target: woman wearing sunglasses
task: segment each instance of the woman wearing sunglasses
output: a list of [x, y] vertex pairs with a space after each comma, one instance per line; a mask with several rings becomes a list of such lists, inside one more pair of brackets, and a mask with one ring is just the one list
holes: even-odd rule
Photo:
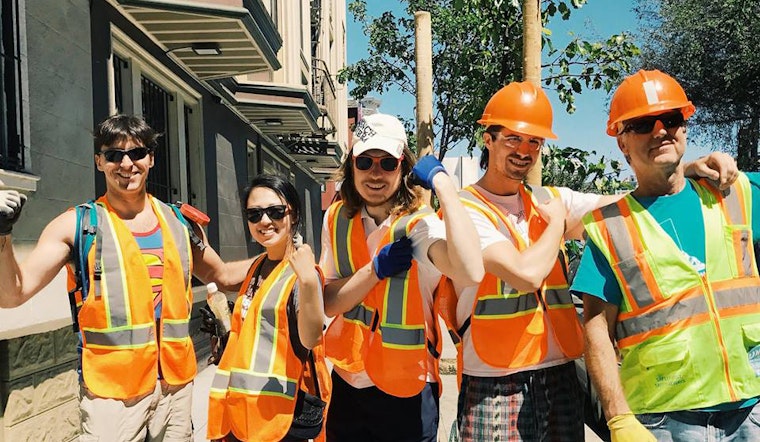
[[246, 190], [244, 200], [247, 222], [252, 238], [266, 250], [254, 260], [246, 274], [233, 310], [231, 332], [211, 388], [207, 437], [211, 439], [230, 441], [262, 441], [301, 440], [289, 434], [294, 417], [304, 406], [304, 389], [326, 401], [329, 395], [330, 383], [323, 357], [322, 336], [324, 314], [322, 296], [322, 278], [311, 247], [295, 243], [301, 221], [300, 201], [294, 185], [277, 176], [263, 175], [254, 179]]
[[[326, 353], [333, 363], [333, 393], [327, 424], [327, 438], [332, 442], [355, 441], [433, 441], [437, 439], [439, 392], [438, 360], [441, 342], [433, 302], [433, 294], [443, 274], [466, 286], [478, 282], [484, 273], [478, 238], [470, 220], [458, 198], [454, 184], [437, 159], [429, 155], [416, 162], [414, 154], [408, 149], [405, 129], [399, 120], [390, 115], [374, 114], [365, 117], [354, 130], [354, 146], [339, 171], [342, 182], [340, 190], [341, 200], [328, 208], [323, 226], [321, 265], [326, 277], [325, 308], [327, 315], [336, 317], [326, 334]], [[435, 191], [446, 223], [423, 205], [416, 182]]]

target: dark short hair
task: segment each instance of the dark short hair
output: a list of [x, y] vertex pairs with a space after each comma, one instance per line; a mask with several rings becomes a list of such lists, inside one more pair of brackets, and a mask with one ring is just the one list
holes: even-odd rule
[[[485, 171], [488, 167], [489, 161], [489, 150], [484, 146], [481, 152], [480, 163], [480, 168]], [[500, 125], [493, 125], [486, 127], [484, 133], [488, 133], [492, 138], [492, 139], [496, 139], [504, 127]]]
[[255, 188], [266, 188], [272, 190], [282, 198], [289, 207], [291, 218], [293, 221], [292, 232], [294, 233], [300, 230], [302, 224], [301, 207], [301, 201], [297, 191], [293, 184], [282, 177], [277, 175], [263, 174], [254, 178], [248, 186], [243, 189], [242, 196], [242, 205], [245, 210], [248, 198]]
[[162, 135], [153, 130], [142, 118], [136, 116], [117, 114], [106, 119], [96, 126], [94, 133], [94, 149], [96, 154], [100, 152], [103, 146], [109, 147], [115, 144], [131, 139], [152, 150], [156, 148], [158, 136]]

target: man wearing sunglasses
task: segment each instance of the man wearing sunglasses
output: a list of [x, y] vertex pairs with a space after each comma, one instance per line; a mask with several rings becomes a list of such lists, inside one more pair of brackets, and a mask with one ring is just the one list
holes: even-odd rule
[[[461, 191], [460, 196], [478, 231], [486, 273], [480, 285], [467, 287], [453, 284], [454, 295], [444, 290], [442, 305], [454, 305], [442, 314], [450, 329], [462, 342], [459, 355], [462, 371], [457, 422], [461, 441], [522, 440], [578, 441], [584, 438], [583, 394], [577, 378], [574, 361], [583, 354], [582, 332], [570, 295], [564, 239], [580, 239], [582, 232], [581, 217], [589, 211], [615, 201], [621, 197], [579, 193], [568, 188], [532, 187], [524, 184], [525, 178], [536, 162], [546, 138], [557, 138], [552, 129], [553, 112], [548, 98], [542, 89], [529, 82], [512, 82], [496, 92], [488, 102], [479, 123], [485, 126], [481, 166], [486, 172], [479, 181]], [[718, 168], [733, 162], [728, 156], [718, 156]], [[693, 170], [709, 169], [705, 164], [697, 163]]]
[[731, 186], [721, 191], [712, 181], [685, 179], [682, 160], [688, 139], [685, 122], [696, 110], [677, 81], [661, 71], [640, 71], [625, 79], [613, 95], [607, 128], [636, 175], [639, 187], [615, 204], [594, 211], [584, 219], [588, 240], [572, 289], [583, 294], [587, 365], [607, 418], [613, 441], [760, 440], [760, 297], [760, 282], [752, 244], [760, 239], [760, 174], [742, 172]]
[[[439, 415], [438, 401], [440, 388], [438, 367], [441, 345], [434, 307], [433, 294], [443, 274], [464, 285], [476, 284], [483, 275], [482, 262], [473, 225], [457, 197], [456, 187], [437, 159], [427, 156], [418, 161], [407, 145], [406, 131], [398, 119], [390, 115], [374, 114], [366, 117], [356, 125], [352, 149], [339, 171], [341, 201], [329, 206], [323, 223], [321, 265], [326, 279], [325, 313], [335, 317], [326, 334], [326, 354], [334, 363], [332, 396], [327, 421], [327, 439], [334, 442], [355, 441], [436, 441]], [[435, 191], [446, 221], [445, 225], [432, 210], [423, 207], [419, 189], [414, 182]]]
[[[78, 324], [81, 428], [84, 440], [143, 441], [188, 441], [192, 438], [191, 411], [192, 383], [196, 373], [196, 358], [188, 328], [193, 298], [190, 281], [193, 273], [205, 282], [215, 281], [227, 290], [235, 289], [242, 281], [228, 279], [227, 275], [244, 274], [251, 260], [226, 264], [206, 243], [203, 229], [179, 218], [174, 210], [145, 192], [148, 175], [154, 163], [153, 150], [158, 135], [139, 117], [116, 115], [105, 120], [95, 129], [95, 165], [104, 175], [107, 191], [78, 219], [79, 208], [62, 213], [45, 227], [35, 247], [21, 265], [16, 262], [10, 236], [13, 224], [19, 217], [25, 198], [14, 191], [0, 191], [0, 308], [11, 308], [24, 303], [44, 287], [66, 266], [70, 282], [79, 280], [83, 284], [70, 287]], [[88, 251], [79, 249], [84, 241], [83, 223], [89, 223], [94, 242]], [[190, 244], [191, 228], [202, 239], [200, 244]]]

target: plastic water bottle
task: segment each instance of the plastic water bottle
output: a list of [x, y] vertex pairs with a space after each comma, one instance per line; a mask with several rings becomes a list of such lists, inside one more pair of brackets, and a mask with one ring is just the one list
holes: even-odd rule
[[224, 333], [230, 331], [231, 327], [231, 315], [227, 298], [223, 293], [218, 291], [217, 285], [213, 282], [212, 282], [207, 285], [208, 296], [207, 294], [207, 302], [212, 311], [221, 325]]

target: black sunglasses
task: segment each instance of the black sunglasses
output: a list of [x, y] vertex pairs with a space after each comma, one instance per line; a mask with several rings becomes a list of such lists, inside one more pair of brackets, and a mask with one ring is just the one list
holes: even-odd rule
[[147, 147], [135, 147], [128, 150], [116, 149], [112, 148], [100, 152], [108, 162], [115, 163], [121, 163], [125, 155], [129, 157], [132, 162], [136, 162], [146, 157], [151, 151], [151, 149]]
[[257, 223], [260, 222], [266, 212], [266, 214], [270, 220], [282, 220], [287, 213], [287, 206], [283, 205], [276, 205], [263, 208], [246, 208], [246, 214], [249, 221], [253, 223]]
[[651, 133], [656, 122], [660, 121], [666, 129], [673, 129], [684, 125], [685, 121], [681, 112], [674, 112], [661, 115], [643, 117], [633, 120], [626, 124], [621, 134], [631, 131], [638, 134], [647, 134]]
[[372, 168], [378, 161], [383, 171], [390, 172], [395, 171], [398, 167], [403, 159], [403, 156], [397, 159], [390, 156], [378, 157], [365, 156], [362, 155], [354, 157], [354, 162], [357, 169], [362, 171], [366, 171]]

